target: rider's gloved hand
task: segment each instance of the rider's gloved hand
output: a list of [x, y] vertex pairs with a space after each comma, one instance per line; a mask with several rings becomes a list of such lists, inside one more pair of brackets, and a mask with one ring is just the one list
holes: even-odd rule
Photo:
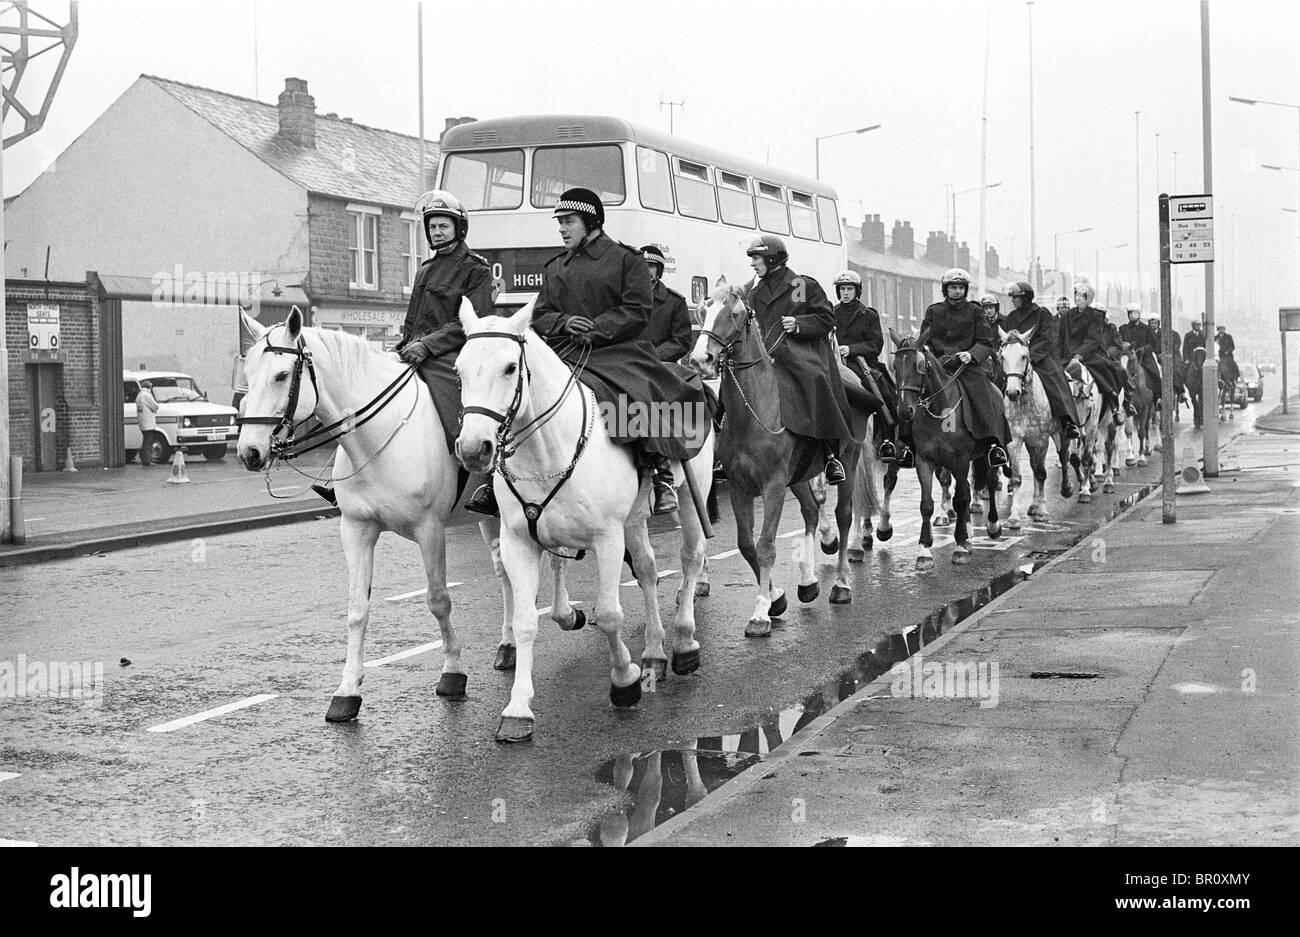
[[428, 348], [422, 341], [413, 341], [404, 347], [399, 353], [401, 360], [409, 364], [418, 365], [428, 358], [430, 353]]
[[952, 356], [952, 357], [963, 364], [969, 364], [973, 359], [971, 354], [967, 351], [961, 351]]
[[562, 325], [562, 331], [571, 338], [580, 342], [589, 342], [591, 337], [587, 334], [594, 328], [594, 322], [589, 318], [575, 315], [568, 318]]
[[849, 353], [849, 347], [841, 345], [838, 348], [838, 354], [842, 357], [847, 357]]
[[798, 332], [798, 322], [796, 318], [792, 316], [786, 316], [781, 319], [782, 326], [786, 332], [793, 334]]

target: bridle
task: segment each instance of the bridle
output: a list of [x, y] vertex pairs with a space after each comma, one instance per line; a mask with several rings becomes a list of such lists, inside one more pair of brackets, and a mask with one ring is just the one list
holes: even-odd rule
[[[407, 368], [374, 398], [357, 411], [327, 426], [319, 426], [300, 438], [296, 436], [296, 430], [312, 417], [295, 422], [293, 416], [297, 409], [304, 368], [309, 376], [316, 401], [312, 408], [312, 416], [321, 401], [313, 357], [300, 333], [294, 346], [272, 346], [269, 331], [261, 343], [261, 353], [289, 354], [295, 357], [285, 412], [278, 416], [236, 416], [236, 425], [272, 425], [268, 466], [275, 459], [287, 461], [334, 442], [364, 425], [390, 403], [412, 378], [416, 371], [414, 364]], [[281, 438], [278, 434], [287, 427], [287, 434]], [[406, 423], [404, 419], [397, 429]]]
[[1029, 346], [1018, 333], [1013, 337], [1009, 337], [1002, 345], [1019, 344], [1026, 348], [1025, 366], [1023, 372], [1006, 372], [1006, 378], [1017, 377], [1021, 380], [1022, 392], [1027, 392], [1032, 385], [1034, 374], [1032, 359], [1028, 353]]
[[[922, 380], [920, 384], [903, 383], [900, 379], [898, 386], [898, 402], [900, 410], [914, 410], [918, 404], [929, 416], [938, 419], [945, 419], [956, 409], [956, 404], [941, 413], [935, 413], [930, 407], [931, 402], [940, 396], [957, 380], [968, 364], [963, 363], [935, 392], [926, 396], [926, 379], [930, 369], [929, 361], [922, 348], [911, 343], [912, 339], [908, 338], [905, 343], [897, 348], [894, 354], [895, 360], [907, 354], [914, 355], [915, 374]], [[917, 403], [909, 406], [904, 399], [906, 392], [917, 395]], [[896, 376], [900, 375], [902, 370], [896, 365], [894, 370]]]
[[[526, 356], [526, 336], [515, 332], [485, 331], [468, 334], [465, 341], [487, 338], [507, 339], [517, 343], [519, 351], [515, 386], [511, 401], [504, 413], [478, 405], [461, 406], [459, 422], [468, 414], [482, 414], [497, 423], [495, 455], [489, 473], [498, 471], [523, 509], [530, 537], [546, 552], [563, 559], [582, 560], [586, 551], [581, 549], [571, 556], [556, 552], [545, 546], [539, 538], [537, 526], [543, 511], [573, 474], [594, 428], [595, 409], [588, 407], [586, 394], [580, 391], [579, 396], [583, 407], [582, 432], [576, 444], [573, 457], [563, 470], [531, 476], [519, 476], [510, 471], [507, 461], [527, 439], [553, 418], [574, 388], [590, 354], [590, 345], [586, 346], [557, 400], [529, 422], [513, 433], [511, 431], [523, 402], [525, 377], [531, 382], [531, 373]], [[517, 481], [546, 481], [554, 478], [559, 479], [540, 502], [526, 500], [516, 487]]]
[[[730, 377], [746, 409], [762, 429], [770, 435], [776, 436], [786, 431], [781, 424], [775, 429], [769, 428], [751, 405], [735, 373], [759, 364], [763, 359], [768, 359], [784, 339], [784, 332], [769, 350], [765, 346], [762, 356], [749, 361], [740, 362], [734, 361], [734, 348], [737, 342], [741, 341], [757, 323], [756, 312], [746, 303], [743, 294], [735, 293], [733, 302], [728, 310], [728, 323], [735, 327], [734, 336], [728, 341], [715, 331], [701, 327], [698, 334], [713, 339], [720, 347], [717, 357], [716, 369], [720, 378]], [[735, 324], [742, 314], [744, 319], [742, 324]]]

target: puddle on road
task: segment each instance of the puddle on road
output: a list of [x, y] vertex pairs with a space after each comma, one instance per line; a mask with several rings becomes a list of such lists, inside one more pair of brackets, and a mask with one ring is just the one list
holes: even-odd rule
[[[591, 826], [577, 845], [618, 846], [628, 843], [701, 801], [707, 794], [757, 764], [806, 725], [907, 659], [1093, 533], [1093, 528], [1057, 549], [1037, 550], [1023, 556], [1019, 564], [968, 595], [951, 602], [927, 616], [923, 621], [883, 637], [874, 647], [860, 654], [848, 668], [810, 693], [794, 706], [760, 715], [757, 723], [736, 734], [700, 737], [676, 747], [621, 755], [599, 766], [595, 778], [631, 795], [631, 805], [607, 815]], [[1152, 492], [1156, 486], [1147, 485], [1117, 501], [1098, 526], [1108, 522]], [[824, 845], [841, 845], [831, 840]]]

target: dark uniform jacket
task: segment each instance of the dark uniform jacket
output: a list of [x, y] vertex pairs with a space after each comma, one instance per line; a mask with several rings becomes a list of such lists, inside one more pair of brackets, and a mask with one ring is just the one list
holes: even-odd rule
[[1216, 337], [1216, 341], [1218, 345], [1218, 353], [1220, 356], [1229, 355], [1233, 355], [1235, 351], [1235, 341], [1230, 334], [1225, 331]]
[[1119, 327], [1119, 334], [1122, 340], [1130, 345], [1137, 360], [1146, 373], [1148, 386], [1154, 397], [1159, 398], [1162, 390], [1160, 370], [1157, 361], [1158, 350], [1156, 333], [1150, 326], [1140, 320], [1136, 322], [1127, 322]]
[[[621, 445], [640, 439], [645, 450], [677, 459], [691, 459], [703, 446], [711, 421], [705, 410], [702, 384], [684, 368], [660, 362], [653, 346], [643, 338], [651, 311], [651, 278], [641, 253], [599, 231], [576, 248], [559, 253], [545, 264], [545, 279], [533, 312], [532, 327], [572, 366], [582, 358], [585, 348], [563, 331], [563, 325], [574, 315], [592, 319], [589, 353], [583, 377], [600, 402], [618, 411], [620, 403], [636, 401], [645, 405], [678, 404], [656, 408], [661, 415], [674, 417], [671, 426], [654, 425], [647, 419], [635, 420], [630, 413], [623, 427], [606, 425], [612, 441]], [[697, 425], [702, 413], [704, 426]]]
[[[870, 393], [871, 383], [874, 383], [891, 418], [897, 420], [897, 392], [892, 377], [879, 358], [885, 344], [878, 312], [857, 299], [850, 303], [837, 303], [833, 310], [836, 321], [836, 341], [849, 349], [844, 363], [863, 383]], [[863, 361], [872, 374], [870, 383], [862, 368]]]
[[1005, 331], [1016, 331], [1022, 334], [1034, 329], [1030, 340], [1030, 358], [1036, 375], [1044, 386], [1054, 417], [1067, 417], [1071, 422], [1078, 423], [1077, 413], [1069, 389], [1060, 355], [1059, 320], [1047, 309], [1031, 302], [1025, 308], [1013, 309], [1000, 319], [1000, 327]]
[[1075, 307], [1068, 310], [1061, 316], [1061, 360], [1066, 363], [1077, 354], [1103, 393], [1114, 398], [1126, 381], [1118, 362], [1109, 357], [1108, 350], [1118, 336], [1108, 325], [1104, 312], [1091, 306], [1081, 308]]
[[[835, 354], [827, 337], [836, 324], [832, 307], [821, 286], [811, 277], [798, 275], [783, 265], [746, 289], [746, 300], [757, 316], [764, 345], [772, 356], [778, 381], [783, 424], [793, 433], [821, 440], [837, 441], [853, 439], [848, 422], [848, 405]], [[792, 315], [798, 322], [794, 333], [785, 333], [781, 319]]]
[[[927, 345], [941, 360], [962, 351], [970, 352], [973, 364], [961, 370], [958, 380], [962, 386], [967, 431], [978, 441], [994, 438], [1005, 445], [1010, 439], [1010, 430], [1005, 417], [1001, 394], [989, 378], [989, 371], [983, 366], [999, 342], [994, 326], [985, 318], [981, 304], [968, 300], [952, 303], [945, 299], [928, 307], [922, 323], [917, 345]], [[945, 364], [951, 372], [956, 372], [961, 363], [954, 360]]]
[[649, 322], [641, 337], [655, 346], [656, 354], [661, 361], [677, 362], [690, 351], [691, 320], [684, 297], [665, 285], [661, 280], [653, 285], [652, 310]]
[[462, 298], [468, 297], [480, 317], [492, 314], [492, 280], [489, 265], [485, 259], [469, 250], [463, 241], [457, 241], [454, 248], [445, 254], [435, 254], [421, 265], [412, 289], [398, 349], [414, 341], [422, 342], [431, 353], [419, 366], [419, 374], [429, 388], [445, 434], [449, 451], [454, 452], [455, 438], [459, 434], [460, 390], [454, 367], [455, 358], [466, 339], [458, 316]]
[[1190, 330], [1183, 338], [1182, 345], [1182, 352], [1181, 356], [1185, 363], [1191, 363], [1193, 350], [1197, 348], [1205, 349], [1205, 334], [1204, 330]]

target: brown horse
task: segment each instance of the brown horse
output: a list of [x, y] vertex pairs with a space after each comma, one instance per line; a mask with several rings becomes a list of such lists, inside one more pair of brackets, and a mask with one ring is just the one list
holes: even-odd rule
[[[776, 538], [787, 486], [799, 501], [805, 531], [794, 552], [801, 568], [798, 599], [806, 604], [815, 600], [820, 592], [815, 567], [815, 547], [820, 507], [808, 481], [819, 472], [820, 461], [814, 444], [784, 429], [776, 372], [752, 310], [746, 305], [742, 288], [729, 286], [722, 277], [707, 303], [702, 327], [690, 363], [704, 378], [720, 377], [719, 397], [726, 415], [718, 435], [718, 454], [725, 470], [737, 529], [737, 548], [753, 570], [759, 589], [754, 610], [744, 633], [750, 638], [770, 635], [772, 617], [781, 617], [788, 606], [785, 591], [772, 585], [771, 572], [776, 556]], [[838, 605], [852, 601], [848, 567], [849, 532], [852, 521], [852, 483], [862, 448], [859, 440], [845, 446], [841, 456], [848, 480], [838, 486], [837, 507], [839, 567], [830, 600]], [[754, 500], [763, 497], [763, 522], [757, 543], [753, 536]]]
[[[1147, 372], [1126, 342], [1120, 362], [1128, 373], [1133, 389], [1132, 400], [1136, 412], [1134, 416], [1127, 419], [1125, 429], [1129, 452], [1125, 460], [1126, 466], [1146, 466], [1147, 456], [1151, 455], [1150, 431], [1154, 412], [1154, 394], [1148, 382]], [[1133, 439], [1137, 435], [1137, 445], [1135, 450]]]
[[[956, 488], [952, 503], [956, 513], [954, 564], [964, 564], [970, 561], [969, 533], [972, 490], [971, 473], [974, 468], [977, 488], [987, 492], [988, 509], [986, 532], [991, 539], [1001, 534], [993, 485], [996, 475], [978, 454], [984, 446], [966, 430], [961, 385], [928, 348], [917, 345], [915, 337], [901, 337], [891, 327], [890, 336], [895, 345], [894, 372], [898, 385], [900, 415], [911, 420], [914, 452], [921, 493], [921, 551], [916, 560], [917, 570], [933, 569], [931, 518], [934, 507], [932, 481], [937, 467], [951, 472]], [[891, 488], [887, 478], [887, 499]]]

